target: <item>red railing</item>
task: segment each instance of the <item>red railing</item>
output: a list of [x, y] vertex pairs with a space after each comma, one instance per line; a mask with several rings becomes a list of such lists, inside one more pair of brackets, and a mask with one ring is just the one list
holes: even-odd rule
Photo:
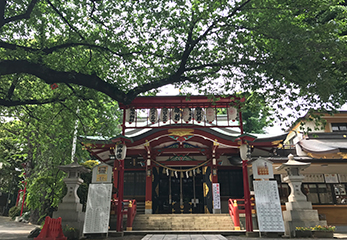
[[[229, 207], [229, 213], [232, 218], [234, 222], [235, 228], [235, 230], [240, 230], [240, 225], [239, 214], [245, 214], [245, 200], [243, 199], [229, 199], [228, 203]], [[255, 214], [255, 203], [254, 198], [251, 198], [251, 213], [254, 214]]]
[[[235, 200], [236, 200], [237, 205], [239, 209], [239, 213], [240, 213], [244, 214], [245, 212], [245, 201], [244, 199], [228, 199], [230, 200], [234, 203]], [[251, 198], [251, 210], [252, 214], [255, 214], [255, 202], [254, 198]]]
[[127, 231], [132, 231], [132, 226], [134, 219], [136, 215], [136, 208], [137, 210], [136, 200], [132, 200], [134, 201], [129, 201], [128, 207], [127, 222]]
[[240, 228], [239, 211], [238, 207], [237, 202], [236, 200], [229, 199], [228, 203], [229, 207], [229, 213], [234, 223], [234, 226], [235, 230], [241, 230]]
[[[122, 216], [127, 215], [127, 228], [126, 226], [127, 231], [131, 231], [133, 222], [136, 215], [136, 208], [137, 210], [136, 200], [134, 199], [132, 200], [123, 200], [123, 204], [121, 214], [124, 215]], [[111, 214], [114, 215], [118, 215], [117, 208], [118, 204], [118, 200], [116, 199], [111, 201]]]

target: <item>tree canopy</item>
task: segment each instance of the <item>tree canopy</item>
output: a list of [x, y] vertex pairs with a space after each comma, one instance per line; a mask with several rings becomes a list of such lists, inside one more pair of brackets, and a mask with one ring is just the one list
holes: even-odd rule
[[[12, 119], [3, 120], [0, 125], [0, 160], [4, 165], [0, 175], [0, 190], [9, 193], [14, 199], [9, 206], [14, 205], [18, 190], [16, 186], [24, 179], [27, 183], [27, 193], [26, 204], [32, 212], [32, 221], [36, 222], [51, 214], [64, 195], [64, 184], [62, 180], [66, 174], [59, 170], [57, 166], [72, 163], [71, 155], [74, 136], [85, 135], [114, 136], [120, 133], [118, 127], [119, 123], [118, 108], [117, 104], [101, 93], [96, 93], [92, 100], [80, 100], [77, 96], [69, 99], [69, 101], [62, 101], [38, 105], [13, 106], [9, 108], [0, 107], [0, 116], [11, 116]], [[82, 150], [81, 145], [76, 145], [76, 156], [80, 163], [90, 158], [88, 152]], [[35, 96], [44, 95], [52, 91], [44, 88], [38, 90]], [[84, 185], [84, 197], [85, 198], [86, 187]], [[26, 76], [29, 82], [32, 77]]]
[[[346, 31], [344, 1], [336, 0], [235, 0], [210, 1], [200, 0], [121, 0], [3, 0], [0, 4], [0, 105], [11, 106], [62, 102], [75, 96], [82, 100], [93, 98], [95, 90], [105, 94], [114, 100], [127, 104], [140, 94], [155, 90], [164, 85], [173, 84], [182, 88], [186, 86], [194, 87], [207, 94], [229, 94], [240, 91], [256, 93], [268, 103], [274, 103], [280, 98], [289, 104], [300, 97], [308, 107], [319, 105], [327, 107], [333, 107], [346, 101], [346, 47], [344, 35]], [[58, 84], [57, 89], [41, 94], [39, 89], [49, 89], [49, 84]]]

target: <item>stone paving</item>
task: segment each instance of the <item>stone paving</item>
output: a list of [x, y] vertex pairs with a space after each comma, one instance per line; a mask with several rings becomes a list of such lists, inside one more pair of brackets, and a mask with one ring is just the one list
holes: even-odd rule
[[182, 235], [172, 234], [149, 234], [142, 238], [142, 240], [227, 240], [227, 238], [226, 238], [221, 235], [200, 234], [191, 234], [187, 235], [183, 234]]
[[[158, 234], [128, 235], [121, 237], [110, 237], [106, 240], [259, 240], [259, 237], [247, 237], [243, 235], [239, 236], [223, 236], [219, 234], [203, 234], [194, 233], [190, 234]], [[35, 229], [38, 225], [33, 225], [29, 223], [21, 223], [12, 221], [9, 217], [0, 216], [0, 240], [33, 240], [27, 237], [31, 230]], [[347, 225], [342, 227], [337, 227], [338, 232], [334, 233], [334, 238], [347, 239]], [[273, 240], [282, 240], [285, 238], [267, 238]], [[268, 239], [263, 237], [260, 239]], [[314, 240], [318, 240], [317, 238]]]

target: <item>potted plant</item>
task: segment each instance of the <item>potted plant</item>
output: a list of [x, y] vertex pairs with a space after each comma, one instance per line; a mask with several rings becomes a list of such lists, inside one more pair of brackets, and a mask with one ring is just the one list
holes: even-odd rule
[[318, 238], [333, 238], [333, 233], [335, 230], [335, 226], [327, 226], [315, 225], [317, 226], [310, 228], [312, 229], [313, 237]]
[[67, 237], [68, 240], [78, 240], [79, 238], [79, 234], [78, 229], [75, 228], [70, 226], [66, 225], [63, 229], [64, 236]]
[[295, 236], [298, 238], [303, 238], [312, 237], [312, 231], [310, 227], [296, 227], [295, 232]]

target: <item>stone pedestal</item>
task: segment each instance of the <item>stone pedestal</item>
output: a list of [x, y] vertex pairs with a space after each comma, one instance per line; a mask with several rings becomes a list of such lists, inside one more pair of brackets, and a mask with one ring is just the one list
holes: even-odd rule
[[71, 179], [67, 178], [63, 180], [66, 184], [68, 190], [67, 193], [63, 199], [63, 202], [58, 205], [58, 211], [53, 213], [53, 218], [62, 217], [62, 228], [64, 229], [66, 226], [73, 227], [79, 231], [79, 235], [81, 235], [83, 227], [85, 213], [82, 210], [82, 204], [78, 201], [81, 201], [77, 195], [77, 190], [80, 184], [83, 183], [83, 180], [79, 178], [75, 178]]
[[221, 214], [221, 209], [213, 209], [213, 214]]
[[317, 210], [313, 210], [311, 202], [307, 201], [306, 196], [302, 193], [301, 188], [302, 183], [304, 176], [300, 174], [300, 171], [310, 166], [310, 163], [304, 163], [295, 161], [293, 156], [290, 153], [288, 162], [283, 164], [277, 168], [279, 170], [284, 169], [289, 175], [283, 179], [289, 185], [291, 189], [291, 193], [286, 204], [286, 211], [283, 211], [283, 216], [286, 234], [291, 237], [295, 237], [295, 231], [296, 227], [313, 227], [316, 225], [327, 225], [326, 221], [320, 221]]
[[71, 164], [57, 167], [69, 175], [63, 181], [65, 182], [67, 189], [67, 193], [64, 197], [62, 201], [59, 205], [57, 211], [53, 213], [53, 218], [62, 217], [62, 225], [63, 231], [66, 226], [73, 227], [78, 230], [79, 237], [82, 233], [85, 213], [82, 210], [82, 205], [78, 196], [77, 191], [79, 187], [84, 181], [79, 177], [81, 173], [91, 171], [80, 165], [76, 161]]

